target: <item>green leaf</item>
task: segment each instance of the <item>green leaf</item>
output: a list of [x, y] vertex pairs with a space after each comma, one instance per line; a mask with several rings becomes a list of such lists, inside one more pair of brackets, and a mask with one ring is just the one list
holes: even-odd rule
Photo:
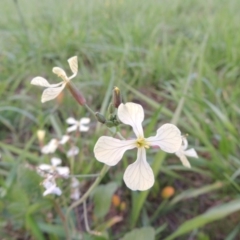
[[135, 229], [128, 233], [124, 235], [124, 236], [122, 240], [131, 240], [135, 239], [140, 240], [154, 240], [155, 238], [155, 232], [154, 228], [150, 227], [142, 227], [144, 228], [136, 229]]
[[118, 186], [116, 186], [118, 185], [114, 182], [104, 185], [100, 185], [97, 187], [96, 188], [93, 193], [94, 207], [94, 215], [100, 218], [104, 217], [108, 212], [111, 204], [111, 199], [113, 194], [116, 190]]
[[209, 223], [223, 218], [235, 212], [240, 210], [240, 198], [236, 200], [232, 201], [222, 205], [215, 207], [212, 208], [205, 213], [185, 222], [172, 234], [166, 238], [164, 239], [167, 240], [171, 240], [183, 235], [193, 230], [203, 226]]

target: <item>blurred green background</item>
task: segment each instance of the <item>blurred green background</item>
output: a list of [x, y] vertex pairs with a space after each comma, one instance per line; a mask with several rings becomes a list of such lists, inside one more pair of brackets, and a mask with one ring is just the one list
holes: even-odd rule
[[[54, 204], [58, 202], [64, 212], [70, 204], [68, 182], [61, 183], [66, 194], [61, 197], [42, 197], [41, 178], [30, 168], [50, 160], [45, 156], [40, 155], [36, 132], [39, 128], [46, 130], [46, 142], [55, 137], [59, 137], [64, 133], [66, 126], [65, 119], [70, 116], [78, 118], [90, 115], [84, 109], [79, 107], [70, 94], [66, 91], [60, 100], [42, 104], [40, 100], [42, 89], [30, 85], [31, 78], [42, 75], [52, 83], [60, 82], [50, 69], [57, 65], [68, 71], [67, 59], [76, 54], [79, 58], [79, 75], [72, 81], [85, 95], [89, 105], [95, 110], [105, 114], [111, 97], [111, 91], [115, 85], [121, 89], [124, 101], [131, 101], [143, 104], [146, 117], [144, 122], [146, 136], [153, 135], [158, 126], [174, 119], [183, 134], [187, 134], [190, 145], [196, 149], [200, 159], [190, 159], [192, 167], [190, 170], [183, 167], [175, 155], [167, 155], [151, 150], [148, 155], [148, 160], [152, 165], [157, 178], [152, 190], [142, 193], [131, 192], [122, 181], [123, 172], [127, 165], [135, 159], [134, 153], [126, 153], [124, 159], [116, 168], [111, 168], [87, 203], [90, 228], [102, 233], [102, 237], [86, 233], [81, 205], [71, 214], [72, 226], [72, 239], [139, 239], [138, 234], [144, 239], [169, 239], [227, 240], [240, 239], [240, 150], [239, 146], [240, 120], [240, 24], [240, 0], [211, 0], [207, 2], [198, 0], [174, 0], [170, 1], [156, 0], [96, 0], [92, 1], [74, 0], [40, 0], [1, 0], [0, 5], [0, 204], [0, 239], [66, 239], [61, 222]], [[81, 151], [75, 162], [74, 174], [85, 174], [98, 173], [103, 165], [95, 160], [92, 150], [99, 136], [107, 133], [106, 127], [97, 124], [92, 118], [91, 131], [76, 141]], [[93, 179], [82, 179], [80, 192], [84, 193], [92, 183]], [[171, 198], [164, 198], [162, 192], [166, 186], [171, 186], [175, 193]], [[105, 200], [97, 195], [103, 191], [107, 191]], [[121, 202], [123, 207], [116, 206], [115, 200]], [[108, 207], [104, 206], [104, 201], [110, 202]], [[142, 229], [127, 233], [137, 227]], [[112, 200], [112, 189], [116, 190]], [[64, 159], [64, 153], [58, 153]], [[123, 131], [129, 128], [123, 127]]]

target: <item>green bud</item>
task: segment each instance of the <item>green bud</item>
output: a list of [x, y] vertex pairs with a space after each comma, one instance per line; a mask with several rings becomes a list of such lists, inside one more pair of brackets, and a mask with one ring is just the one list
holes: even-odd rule
[[101, 114], [98, 112], [96, 112], [95, 115], [98, 121], [104, 124], [106, 122], [106, 118]]
[[107, 127], [111, 127], [110, 128], [115, 126], [115, 124], [111, 121], [106, 121], [106, 123], [105, 123]]
[[113, 104], [114, 103], [110, 103], [108, 107], [108, 112], [109, 114], [113, 114], [115, 112], [115, 108]]

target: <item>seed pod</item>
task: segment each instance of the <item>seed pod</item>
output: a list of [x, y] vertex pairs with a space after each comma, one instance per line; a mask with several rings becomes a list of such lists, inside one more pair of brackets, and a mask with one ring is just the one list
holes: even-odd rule
[[80, 91], [69, 82], [68, 81], [67, 85], [66, 85], [69, 90], [70, 91], [72, 95], [80, 105], [84, 106], [86, 104], [86, 100]]

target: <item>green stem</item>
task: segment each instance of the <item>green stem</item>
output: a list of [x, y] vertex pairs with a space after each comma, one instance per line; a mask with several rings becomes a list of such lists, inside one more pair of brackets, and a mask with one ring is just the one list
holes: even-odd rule
[[84, 106], [93, 116], [94, 118], [98, 120], [96, 117], [95, 113], [85, 102]]
[[66, 235], [66, 238], [69, 239], [69, 234], [67, 222], [63, 212], [62, 213], [61, 207], [60, 207], [58, 202], [56, 201], [54, 201], [54, 206], [56, 210], [56, 211], [58, 214], [63, 224]]
[[105, 175], [109, 169], [110, 167], [106, 165], [104, 165], [99, 175], [91, 186], [83, 196], [77, 201], [71, 204], [71, 206], [67, 209], [66, 216], [67, 220], [69, 216], [72, 209], [78, 206], [84, 202], [89, 196], [90, 194], [93, 190], [100, 182]]

